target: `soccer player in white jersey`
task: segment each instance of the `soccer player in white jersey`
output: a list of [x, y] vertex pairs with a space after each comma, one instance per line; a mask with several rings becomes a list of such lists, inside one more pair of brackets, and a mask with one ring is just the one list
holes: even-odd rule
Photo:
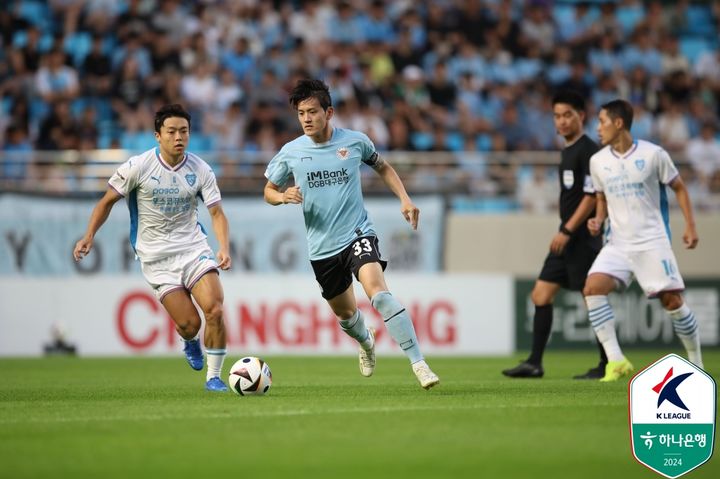
[[623, 355], [616, 336], [614, 314], [608, 302], [608, 294], [617, 288], [627, 286], [635, 277], [646, 295], [651, 298], [658, 298], [671, 319], [676, 333], [684, 346], [691, 362], [702, 368], [702, 360], [697, 322], [693, 313], [683, 299], [684, 284], [671, 247], [666, 190], [667, 185], [674, 191], [686, 223], [683, 239], [686, 248], [693, 249], [698, 243], [692, 207], [686, 187], [668, 153], [658, 145], [642, 140], [634, 140], [630, 132], [633, 116], [632, 106], [624, 100], [614, 100], [602, 106], [599, 115], [598, 134], [604, 148], [591, 157], [590, 170], [597, 197], [596, 216], [588, 220], [588, 228], [592, 234], [600, 234], [604, 220], [610, 218], [608, 240], [590, 269], [584, 291], [590, 322], [608, 357], [605, 375], [600, 381], [614, 381], [632, 373], [634, 367]]
[[[310, 260], [322, 293], [337, 317], [342, 330], [359, 343], [359, 365], [362, 376], [372, 376], [375, 366], [375, 331], [367, 326], [357, 305], [352, 284], [354, 275], [362, 285], [373, 306], [382, 316], [389, 334], [405, 353], [421, 386], [427, 390], [440, 382], [438, 376], [431, 371], [422, 355], [411, 319], [406, 309], [388, 290], [383, 271], [387, 263], [382, 260], [378, 247], [378, 239], [363, 202], [360, 167], [363, 163], [373, 168], [399, 200], [402, 214], [415, 230], [418, 224], [419, 210], [412, 202], [395, 170], [378, 155], [373, 144], [365, 134], [356, 131], [331, 127], [330, 121], [334, 113], [328, 87], [322, 81], [306, 79], [298, 82], [290, 95], [290, 103], [296, 110], [304, 135], [286, 144], [268, 165], [265, 175], [268, 180], [264, 190], [264, 198], [270, 205], [301, 204], [305, 219]], [[295, 185], [284, 188], [292, 176]]]
[[[221, 206], [221, 198], [215, 177], [209, 165], [197, 156], [186, 151], [190, 135], [190, 116], [180, 104], [163, 106], [155, 115], [155, 136], [159, 146], [130, 159], [119, 167], [109, 180], [107, 191], [92, 212], [86, 233], [76, 244], [73, 253], [77, 262], [92, 250], [94, 236], [107, 219], [114, 204], [125, 196], [130, 213], [130, 241], [140, 261], [143, 274], [174, 322], [177, 331], [183, 340], [186, 359], [193, 369], [202, 371], [204, 360], [199, 338], [202, 319], [192, 301], [193, 297], [205, 316], [204, 342], [207, 354], [206, 390], [224, 392], [228, 389], [220, 378], [223, 363], [226, 353], [226, 338], [223, 315], [223, 291], [219, 278], [218, 269], [227, 270], [231, 265], [228, 222]], [[216, 256], [211, 250], [205, 233], [197, 218], [198, 198], [202, 199], [211, 214], [213, 231], [220, 245]]]

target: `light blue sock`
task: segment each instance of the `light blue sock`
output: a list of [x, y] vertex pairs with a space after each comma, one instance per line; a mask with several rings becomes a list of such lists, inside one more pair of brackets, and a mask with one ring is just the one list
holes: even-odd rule
[[413, 324], [409, 315], [406, 310], [393, 296], [389, 291], [382, 291], [371, 297], [371, 302], [374, 308], [379, 311], [384, 320], [387, 329], [394, 341], [398, 344], [408, 357], [411, 363], [415, 363], [424, 359], [420, 350]]
[[346, 320], [339, 320], [340, 327], [347, 335], [358, 341], [365, 350], [370, 349], [373, 345], [371, 340], [370, 342], [370, 334], [366, 325], [362, 314], [358, 308], [354, 315], [350, 318]]

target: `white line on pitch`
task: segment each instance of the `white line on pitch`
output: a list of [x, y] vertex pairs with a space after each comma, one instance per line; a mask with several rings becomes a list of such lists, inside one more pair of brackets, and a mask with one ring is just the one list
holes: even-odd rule
[[[510, 408], [517, 409], [528, 409], [533, 408], [542, 409], [550, 407], [568, 407], [561, 405], [550, 406], [541, 404], [511, 405], [489, 405], [481, 404], [454, 406], [449, 406], [445, 404], [434, 404], [436, 405], [413, 406], [384, 406], [320, 409], [309, 409], [263, 410], [253, 411], [241, 410], [231, 413], [221, 413], [215, 412], [190, 414], [183, 412], [176, 415], [172, 414], [150, 414], [116, 415], [107, 417], [93, 416], [24, 417], [0, 418], [0, 424], [43, 423], [101, 422], [132, 421], [159, 421], [181, 419], [220, 419], [258, 417], [278, 417], [362, 413], [376, 413], [426, 411], [432, 411], [441, 410], [446, 411], [463, 410], [500, 409]], [[586, 404], [582, 407], [616, 406], [620, 403], [605, 402], [601, 403]]]

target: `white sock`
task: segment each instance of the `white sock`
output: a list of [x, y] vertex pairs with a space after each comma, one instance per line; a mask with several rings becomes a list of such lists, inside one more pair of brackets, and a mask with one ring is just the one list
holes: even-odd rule
[[624, 359], [624, 356], [618, 342], [615, 329], [615, 320], [613, 311], [608, 301], [608, 297], [604, 295], [599, 295], [595, 296], [587, 296], [585, 297], [590, 323], [598, 339], [601, 343], [605, 351], [609, 361], [620, 361]]
[[702, 368], [703, 366], [698, 328], [694, 313], [689, 308], [685, 302], [681, 307], [672, 311], [667, 311], [670, 317], [675, 331], [678, 337], [681, 341], [687, 352], [689, 360], [698, 367]]
[[220, 377], [221, 375], [223, 363], [226, 356], [227, 351], [225, 348], [219, 349], [213, 349], [210, 348], [206, 349], [207, 357], [207, 368], [206, 381], [214, 377]]

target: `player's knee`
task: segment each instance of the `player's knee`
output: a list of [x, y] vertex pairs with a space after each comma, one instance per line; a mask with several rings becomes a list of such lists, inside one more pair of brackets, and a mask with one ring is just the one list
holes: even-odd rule
[[197, 320], [176, 321], [176, 328], [178, 332], [182, 337], [187, 339], [195, 337], [199, 332], [201, 324], [198, 317]]
[[582, 292], [585, 297], [589, 296], [604, 295], [609, 294], [600, 285], [593, 282], [588, 281], [585, 285]]
[[221, 302], [217, 301], [212, 304], [208, 307], [203, 310], [204, 317], [207, 323], [218, 323], [222, 321], [223, 317], [223, 306]]
[[339, 320], [348, 320], [354, 316], [357, 309], [355, 308], [350, 308], [342, 307], [340, 308], [333, 308], [333, 311]]
[[677, 293], [665, 293], [660, 295], [660, 300], [662, 305], [665, 310], [671, 311], [679, 309], [683, 304], [683, 299], [681, 295]]

